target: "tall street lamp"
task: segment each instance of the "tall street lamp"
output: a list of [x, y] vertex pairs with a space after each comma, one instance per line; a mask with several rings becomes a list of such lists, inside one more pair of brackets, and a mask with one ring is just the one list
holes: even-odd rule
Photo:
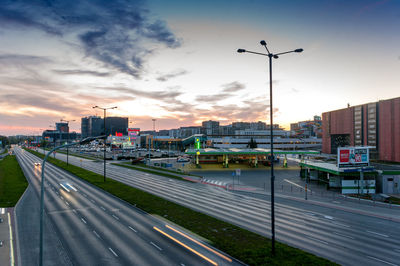
[[153, 123], [153, 139], [152, 143], [153, 141], [152, 146], [153, 150], [155, 148], [154, 145], [154, 139], [156, 134], [155, 129], [155, 123], [156, 119], [152, 119]]
[[[77, 121], [75, 120], [68, 120], [70, 121], [62, 119], [59, 121], [64, 122], [66, 122], [68, 126], [67, 139], [67, 145], [69, 142], [69, 122]], [[67, 146], [67, 167], [69, 164], [69, 160], [68, 162], [69, 154], [69, 146]]]
[[104, 122], [103, 120], [104, 132], [105, 137], [104, 142], [104, 153], [103, 157], [104, 165], [104, 182], [106, 182], [106, 141], [107, 137], [106, 130], [106, 110], [112, 109], [116, 109], [117, 108], [116, 106], [107, 108], [103, 108], [96, 105], [96, 106], [91, 107], [93, 108], [96, 109], [94, 108], [100, 109], [104, 111]]
[[274, 171], [274, 167], [273, 160], [274, 162], [273, 145], [273, 109], [272, 86], [272, 59], [278, 59], [280, 55], [291, 53], [296, 52], [294, 53], [299, 53], [303, 51], [303, 49], [297, 49], [285, 52], [274, 54], [269, 51], [267, 47], [266, 42], [263, 40], [259, 43], [266, 48], [267, 53], [261, 53], [250, 51], [243, 49], [238, 49], [237, 52], [240, 53], [248, 53], [265, 56], [269, 56], [269, 61], [270, 95], [270, 146], [271, 152], [270, 150], [271, 173], [271, 226], [272, 242], [272, 246], [271, 251], [274, 256], [275, 254], [275, 221], [274, 200], [274, 178], [275, 180]]
[[40, 233], [39, 239], [40, 243], [39, 244], [39, 265], [41, 266], [43, 265], [44, 235], [44, 194], [45, 172], [45, 167], [47, 159], [51, 154], [52, 153], [59, 149], [75, 145], [82, 145], [90, 142], [97, 139], [103, 138], [106, 136], [98, 136], [96, 137], [90, 137], [86, 138], [78, 143], [74, 143], [61, 145], [52, 149], [45, 155], [42, 163], [41, 176], [41, 182], [40, 203], [40, 230], [39, 235]]

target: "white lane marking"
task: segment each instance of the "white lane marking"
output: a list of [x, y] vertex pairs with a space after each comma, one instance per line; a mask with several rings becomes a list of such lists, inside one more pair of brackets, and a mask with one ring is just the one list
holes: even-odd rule
[[341, 202], [337, 201], [332, 201], [332, 202], [337, 204], [341, 204]]
[[[283, 180], [285, 181], [300, 188], [304, 188], [304, 187], [298, 184], [293, 182], [286, 179]], [[311, 190], [307, 189], [307, 191], [311, 192]]]
[[179, 265], [183, 266], [187, 266], [185, 264], [182, 263]]
[[69, 206], [69, 204], [66, 200], [65, 203], [65, 204]]
[[138, 231], [136, 230], [130, 226], [128, 226], [129, 228], [130, 229], [136, 233]]
[[64, 200], [63, 196], [60, 196], [61, 199]]
[[332, 232], [335, 234], [339, 236], [346, 237], [347, 238], [354, 239], [354, 237], [353, 237], [339, 233], [335, 232]]
[[394, 249], [395, 252], [400, 252], [400, 249]]
[[97, 232], [93, 230], [93, 233], [97, 236], [95, 237], [101, 238], [99, 234]]
[[119, 256], [114, 252], [112, 248], [109, 247], [109, 249], [113, 254], [116, 258], [117, 257]]
[[154, 243], [152, 242], [149, 243], [152, 245], [161, 251], [162, 251], [162, 249]]
[[11, 224], [10, 213], [7, 213], [8, 217], [9, 228], [10, 240], [10, 264], [13, 265], [14, 265], [14, 255], [13, 238], [12, 228]]
[[380, 262], [390, 265], [396, 266], [398, 265], [382, 260], [371, 256], [367, 256], [367, 257]]
[[88, 196], [84, 193], [81, 194], [85, 197], [86, 197]]
[[113, 214], [112, 216], [117, 220], [119, 220], [119, 217], [118, 217]]
[[324, 218], [332, 220], [335, 219], [331, 216], [324, 216]]
[[329, 245], [329, 243], [318, 239], [311, 237], [307, 236], [305, 236], [311, 240], [319, 242], [324, 244]]
[[81, 217], [82, 223], [83, 221], [86, 225], [88, 223], [82, 218]]
[[333, 222], [331, 223], [333, 224], [344, 227], [348, 228], [352, 227], [351, 226], [339, 223]]
[[74, 208], [72, 211], [76, 214], [77, 214], [77, 212]]
[[94, 203], [96, 202], [92, 199], [89, 200], [93, 203]]
[[367, 230], [366, 232], [377, 235], [382, 236], [387, 238], [390, 236], [383, 234], [379, 233]]
[[106, 209], [102, 206], [99, 207], [104, 211], [106, 211]]

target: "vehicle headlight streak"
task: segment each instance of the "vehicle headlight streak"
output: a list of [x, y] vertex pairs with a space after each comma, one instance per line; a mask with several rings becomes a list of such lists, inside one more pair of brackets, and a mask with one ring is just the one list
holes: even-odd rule
[[187, 249], [191, 251], [197, 255], [204, 259], [210, 263], [216, 266], [219, 265], [216, 262], [208, 258], [202, 254], [193, 249], [175, 238], [165, 232], [154, 226], [153, 225], [153, 229], [168, 237], [169, 238]]

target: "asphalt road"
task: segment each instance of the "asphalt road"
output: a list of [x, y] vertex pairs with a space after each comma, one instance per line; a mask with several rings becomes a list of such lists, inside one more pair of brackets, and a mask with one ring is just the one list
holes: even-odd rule
[[[302, 249], [344, 265], [400, 265], [400, 209], [375, 206], [368, 204], [360, 204], [336, 198], [334, 200], [327, 198], [306, 201], [297, 197], [276, 193], [276, 216], [276, 238], [280, 241]], [[238, 192], [234, 193], [218, 188], [198, 183], [192, 183], [169, 179], [108, 164], [107, 169], [108, 176], [120, 181], [213, 216], [266, 236], [270, 236], [270, 205], [268, 192], [262, 194]], [[101, 174], [103, 173], [102, 163], [70, 156], [69, 162]], [[65, 160], [66, 155], [58, 154], [57, 157]]]
[[[219, 265], [237, 265], [238, 261], [229, 262], [206, 248], [195, 243], [174, 231], [180, 229], [173, 225], [169, 225], [172, 229], [164, 222], [158, 219], [83, 181], [72, 176], [46, 162], [45, 203], [46, 218], [51, 221], [52, 226], [64, 251], [65, 258], [62, 263], [51, 261], [51, 265], [62, 265], [70, 263], [74, 265], [209, 265], [215, 263]], [[29, 153], [17, 148], [16, 153], [19, 161], [33, 189], [38, 192], [41, 172], [41, 167], [34, 167], [34, 162], [41, 162], [41, 160]], [[78, 190], [69, 192], [61, 188], [59, 180], [66, 180]], [[202, 257], [194, 253], [168, 237], [168, 235], [197, 251]], [[32, 227], [32, 232], [24, 232], [24, 234], [38, 234], [38, 224]], [[23, 246], [29, 246], [33, 243], [20, 243], [21, 250], [27, 250]], [[25, 219], [22, 214], [16, 219]], [[22, 262], [25, 254], [21, 252]], [[212, 247], [203, 242], [208, 248]], [[79, 163], [79, 158], [74, 160]]]

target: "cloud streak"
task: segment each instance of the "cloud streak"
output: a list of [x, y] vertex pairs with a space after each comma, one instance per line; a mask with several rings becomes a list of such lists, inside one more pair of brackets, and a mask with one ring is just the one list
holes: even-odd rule
[[188, 71], [184, 70], [178, 70], [167, 74], [161, 75], [156, 78], [159, 81], [164, 82], [176, 77], [184, 75], [188, 73]]

